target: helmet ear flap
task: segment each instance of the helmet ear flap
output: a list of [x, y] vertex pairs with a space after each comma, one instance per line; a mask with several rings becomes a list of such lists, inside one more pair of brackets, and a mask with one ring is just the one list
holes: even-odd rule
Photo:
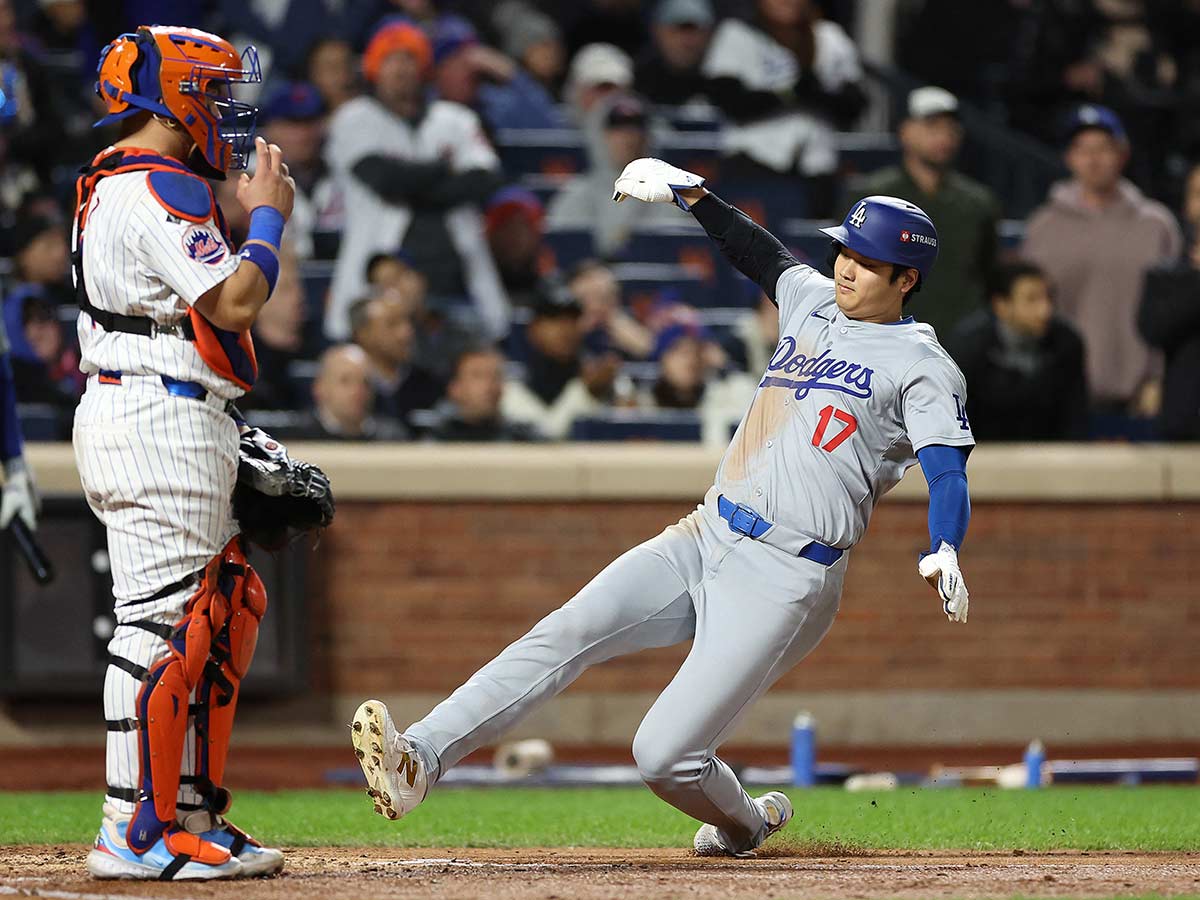
[[123, 35], [103, 49], [97, 69], [96, 93], [104, 102], [110, 113], [123, 112], [130, 106], [124, 95], [136, 93], [135, 76], [134, 72], [141, 54], [136, 40], [131, 35]]
[[162, 58], [153, 35], [148, 28], [142, 26], [134, 33], [124, 34], [103, 49], [97, 69], [98, 80], [95, 87], [97, 95], [104, 101], [110, 114], [126, 112], [132, 107], [127, 97], [134, 96], [158, 98], [162, 93], [157, 79]]

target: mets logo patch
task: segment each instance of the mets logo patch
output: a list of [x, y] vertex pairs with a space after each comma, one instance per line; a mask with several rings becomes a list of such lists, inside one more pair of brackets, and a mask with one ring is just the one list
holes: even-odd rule
[[209, 227], [202, 225], [193, 225], [184, 232], [182, 239], [182, 246], [188, 257], [197, 262], [210, 265], [214, 265], [222, 261], [228, 252], [224, 243]]

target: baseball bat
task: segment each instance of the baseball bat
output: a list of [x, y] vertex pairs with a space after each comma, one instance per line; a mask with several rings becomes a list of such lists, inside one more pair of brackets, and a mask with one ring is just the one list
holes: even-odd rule
[[38, 543], [35, 534], [19, 516], [13, 519], [8, 528], [32, 576], [39, 584], [44, 585], [48, 584], [54, 580], [55, 574], [54, 566]]

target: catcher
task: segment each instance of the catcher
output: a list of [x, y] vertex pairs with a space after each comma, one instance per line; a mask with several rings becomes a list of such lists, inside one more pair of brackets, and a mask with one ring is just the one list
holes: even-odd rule
[[[232, 800], [223, 783], [234, 713], [267, 602], [262, 583], [246, 560], [246, 538], [276, 548], [294, 531], [328, 526], [334, 510], [328, 482], [319, 469], [291, 460], [278, 442], [241, 420], [232, 403], [255, 383], [257, 366], [249, 330], [275, 286], [282, 229], [293, 208], [294, 186], [278, 147], [253, 137], [256, 108], [234, 100], [233, 85], [262, 80], [255, 48], [241, 54], [217, 35], [187, 28], [154, 26], [121, 36], [102, 50], [96, 89], [109, 114], [97, 124], [121, 123], [121, 138], [80, 171], [73, 234], [73, 271], [81, 313], [78, 330], [87, 387], [76, 414], [73, 441], [81, 481], [90, 506], [107, 531], [116, 618], [104, 688], [107, 787], [101, 827], [86, 866], [95, 878], [204, 879], [273, 874], [284, 865], [281, 851], [264, 847], [224, 818]], [[245, 168], [252, 143], [258, 156], [255, 175], [241, 174], [236, 199], [250, 214], [249, 237], [236, 253], [206, 178]]]

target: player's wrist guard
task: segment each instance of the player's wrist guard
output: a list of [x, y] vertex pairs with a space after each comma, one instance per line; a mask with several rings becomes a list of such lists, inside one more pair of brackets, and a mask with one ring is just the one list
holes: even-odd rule
[[281, 245], [285, 219], [279, 211], [271, 207], [263, 206], [254, 209], [251, 214], [248, 237], [239, 255], [255, 264], [261, 271], [268, 285], [268, 297], [272, 294], [278, 279], [279, 270], [278, 249]]

